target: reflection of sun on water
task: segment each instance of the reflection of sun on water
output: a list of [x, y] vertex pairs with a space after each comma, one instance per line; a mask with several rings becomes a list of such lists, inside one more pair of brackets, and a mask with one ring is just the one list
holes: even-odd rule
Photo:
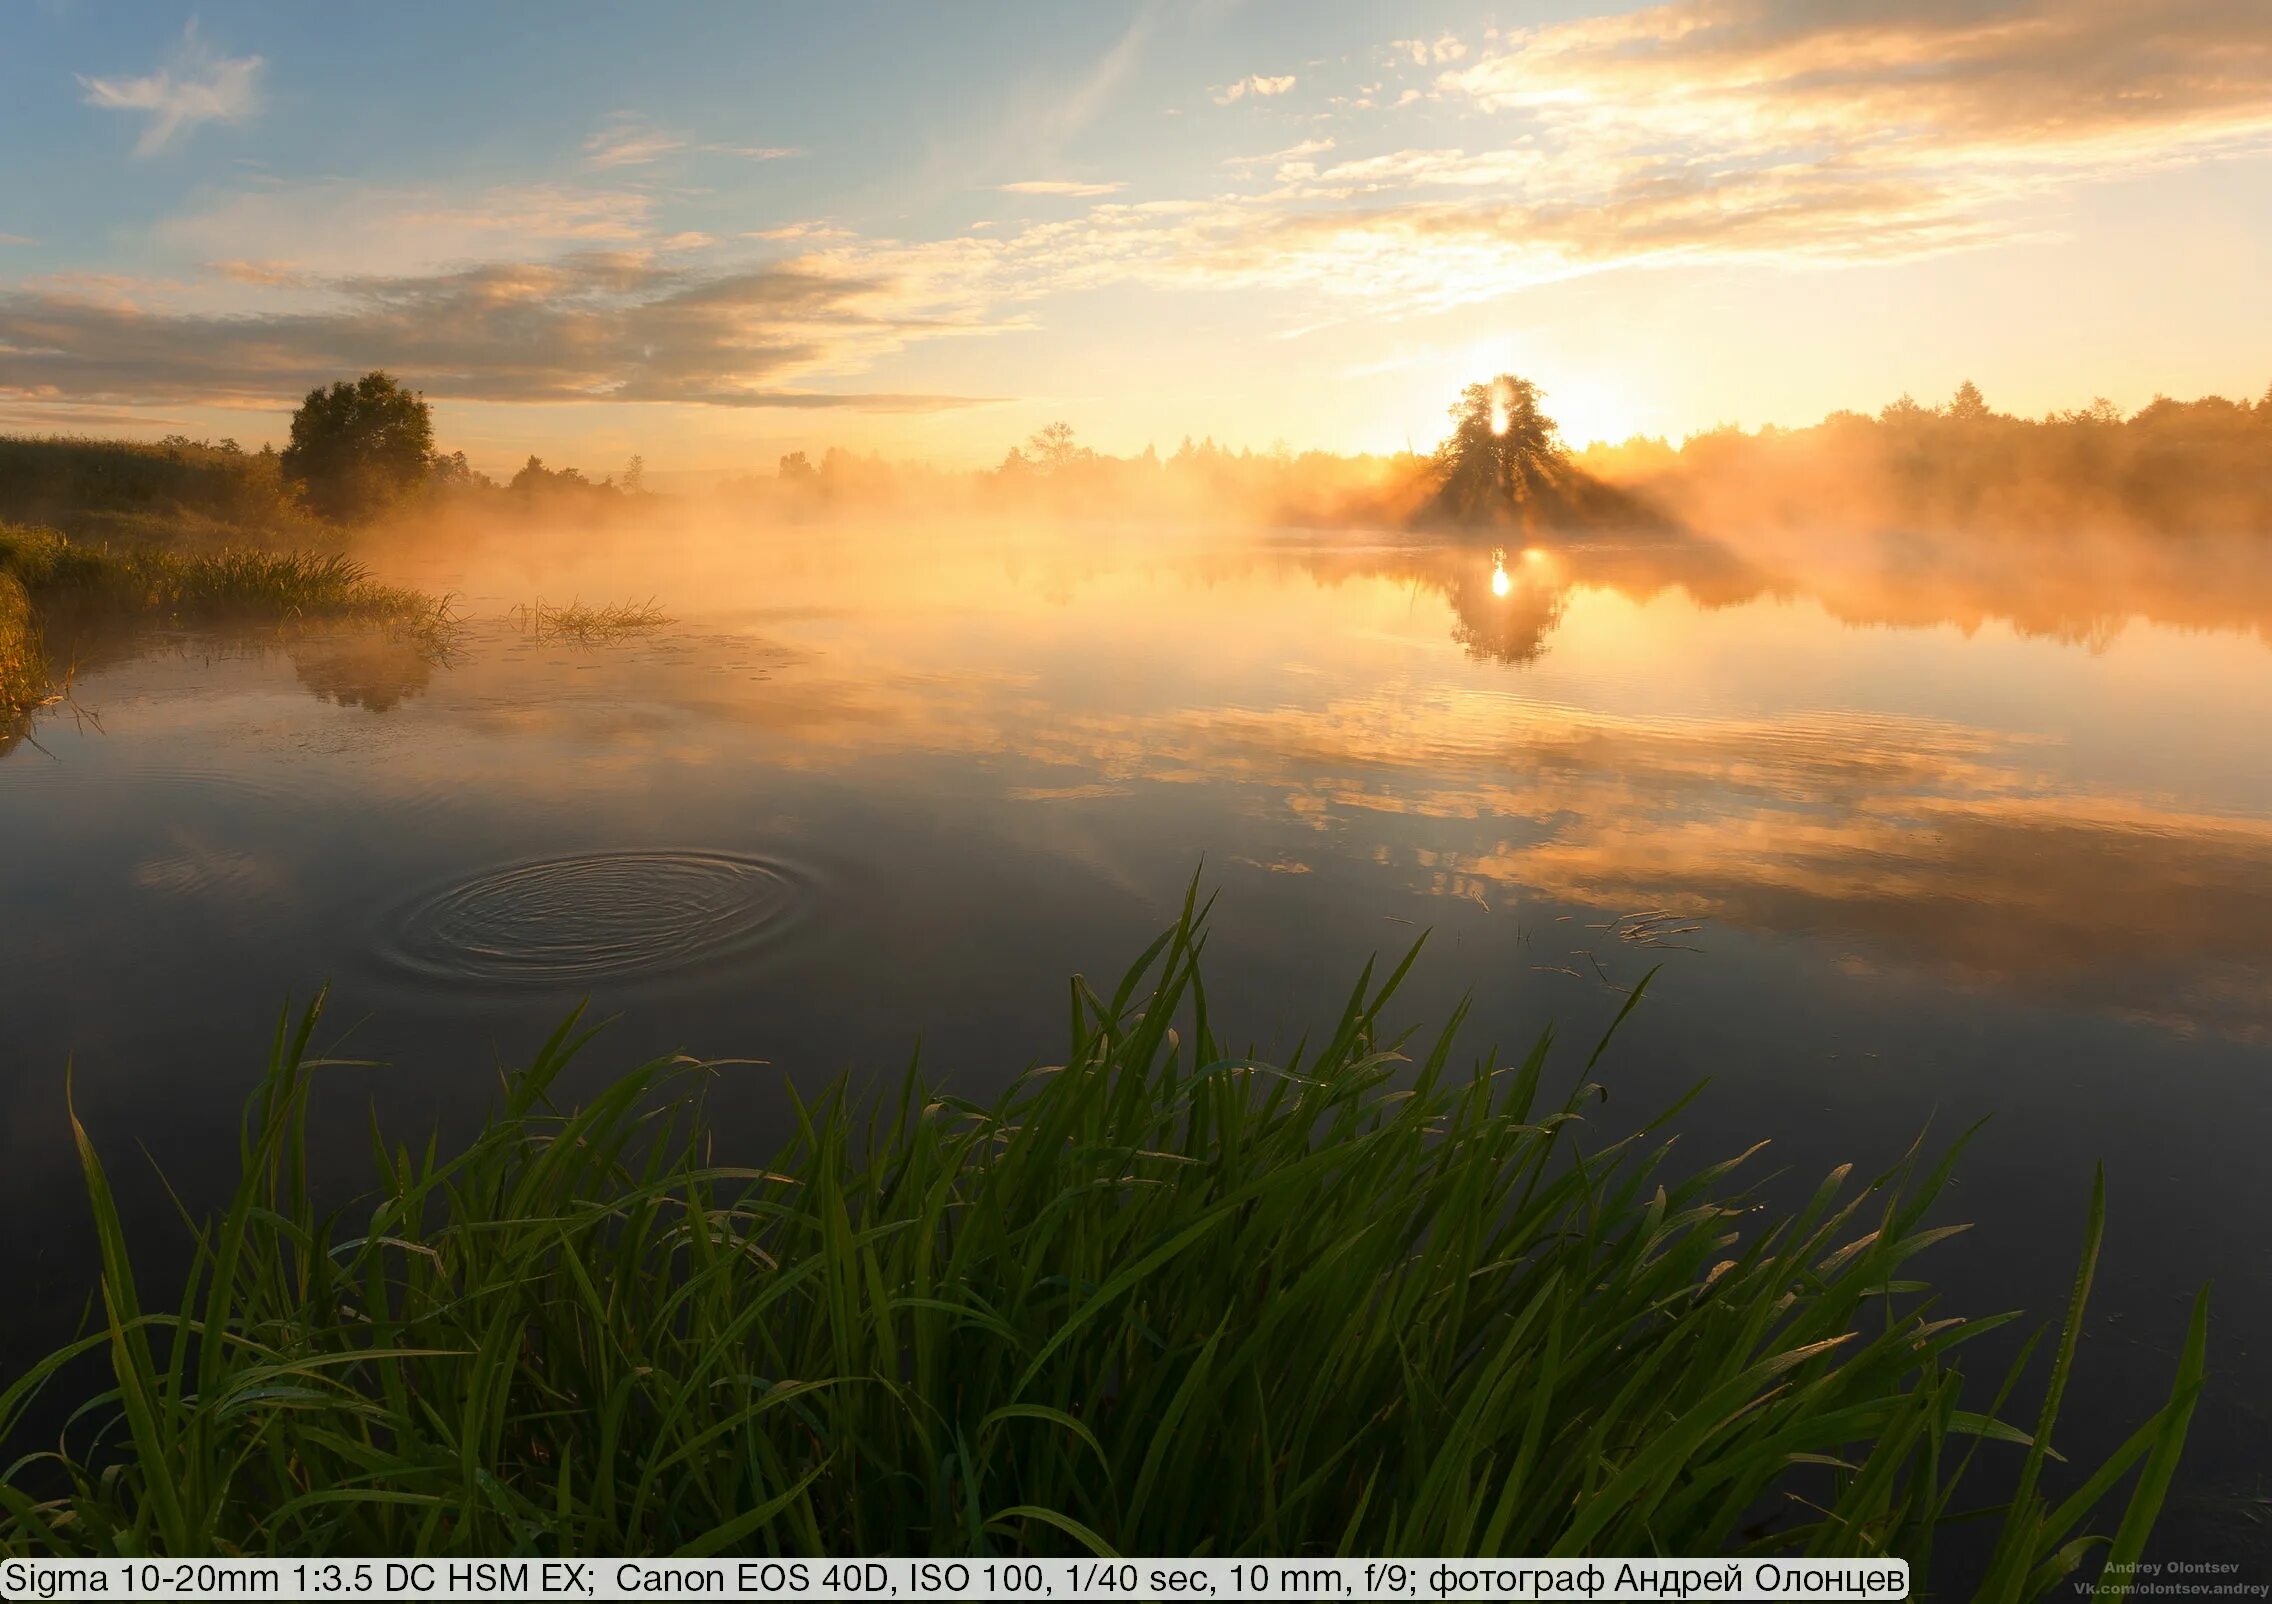
[[1511, 593], [1512, 581], [1505, 568], [1503, 550], [1495, 550], [1493, 556], [1493, 570], [1491, 580], [1491, 589], [1495, 596], [1504, 597]]

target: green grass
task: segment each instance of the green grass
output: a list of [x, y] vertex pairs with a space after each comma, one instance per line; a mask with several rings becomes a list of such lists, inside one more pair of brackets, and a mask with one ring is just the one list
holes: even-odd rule
[[441, 646], [452, 622], [446, 606], [415, 591], [377, 582], [360, 564], [342, 554], [254, 550], [188, 552], [157, 548], [119, 549], [78, 543], [52, 530], [0, 524], [0, 720], [20, 720], [55, 694], [41, 643], [43, 621], [63, 617], [80, 623], [170, 625], [281, 624], [318, 621], [387, 625]]
[[20, 581], [11, 573], [0, 568], [0, 738], [6, 735], [7, 726], [45, 703], [53, 694], [40, 632], [29, 597]]
[[324, 526], [300, 506], [273, 453], [249, 452], [177, 438], [162, 442], [0, 435], [0, 521], [57, 527], [78, 539], [175, 546], [303, 544], [325, 536]]
[[68, 602], [119, 609], [163, 621], [196, 621], [226, 618], [282, 619], [308, 617], [390, 621], [425, 613], [433, 605], [415, 591], [375, 582], [361, 564], [343, 554], [253, 550], [188, 553], [153, 548], [121, 549], [76, 543], [51, 530], [0, 525], [0, 572], [13, 573], [38, 606]]
[[702, 1110], [705, 1087], [754, 1067], [654, 1061], [570, 1108], [554, 1092], [592, 1033], [570, 1020], [505, 1084], [485, 1128], [459, 1148], [371, 1141], [370, 1192], [331, 1213], [312, 1203], [305, 1142], [318, 1011], [280, 1019], [268, 1072], [245, 1117], [235, 1197], [197, 1228], [197, 1266], [179, 1297], [145, 1305], [96, 1143], [73, 1119], [101, 1243], [102, 1326], [0, 1393], [0, 1437], [40, 1389], [104, 1363], [56, 1450], [17, 1462], [0, 1481], [0, 1549], [20, 1554], [1027, 1554], [1899, 1554], [1926, 1568], [1951, 1522], [1998, 1533], [1980, 1596], [2040, 1596], [2100, 1549], [2133, 1556], [2154, 1518], [2202, 1384], [2206, 1301], [2197, 1302], [2170, 1400], [2103, 1466], [2067, 1464], [2050, 1450], [2104, 1218], [2094, 1189], [2075, 1294], [2043, 1375], [2028, 1359], [1982, 1388], [1959, 1368], [1974, 1341], [2014, 1317], [1956, 1321], [1936, 1310], [1911, 1261], [1959, 1227], [1931, 1222], [1951, 1161], [1910, 1158], [1864, 1185], [1838, 1169], [1795, 1212], [1761, 1212], [1728, 1163], [1674, 1175], [1662, 1123], [1621, 1142], [1587, 1137], [1597, 1086], [1545, 1095], [1546, 1040], [1512, 1067], [1454, 1070], [1456, 1018], [1409, 1059], [1382, 1035], [1381, 1010], [1412, 959], [1377, 985], [1369, 965], [1338, 1021], [1280, 1068], [1229, 1055], [1213, 1034], [1199, 970], [1205, 910], [1186, 911], [1106, 997], [1074, 981], [1067, 1057], [981, 1105], [926, 1085], [912, 1068], [896, 1092], [864, 1100], [841, 1081], [798, 1103], [786, 1148], [753, 1164], [723, 1154]]

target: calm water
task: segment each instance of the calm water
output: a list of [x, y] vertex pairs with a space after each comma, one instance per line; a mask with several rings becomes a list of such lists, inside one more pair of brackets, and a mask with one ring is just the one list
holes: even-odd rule
[[[1684, 1149], [1697, 1164], [1765, 1137], [1794, 1182], [1993, 1114], [1954, 1195], [1978, 1231], [1934, 1255], [1955, 1307], [2055, 1309], [2070, 1273], [2094, 1161], [2107, 1164], [2113, 1214], [2072, 1449], [2127, 1427], [2158, 1402], [2191, 1290], [2214, 1277], [2213, 1393], [2168, 1533], [2172, 1553], [2262, 1555], [2272, 1458], [2272, 1221], [2263, 1186], [2272, 1106], [2272, 660], [2255, 568], [2198, 550], [2181, 565], [2116, 557], [1995, 572], [1945, 553], [1883, 552], [1849, 563], [1610, 545], [1507, 555], [1319, 539], [838, 529], [807, 534], [541, 538], [399, 551], [385, 568], [460, 597], [467, 637], [446, 664], [380, 639], [149, 640], [94, 655], [67, 712], [0, 759], [0, 1189], [7, 1207], [12, 1359], [76, 1315], [88, 1259], [62, 1104], [64, 1066], [153, 1243], [167, 1216], [136, 1143], [195, 1201], [224, 1184], [239, 1110], [280, 1002], [331, 983], [328, 1043], [386, 1067], [334, 1071], [327, 1161], [354, 1177], [371, 1099], [398, 1131], [471, 1119], [510, 1062], [580, 997], [614, 1019], [588, 1074], [667, 1048], [768, 1061], [733, 1073], [729, 1116], [764, 1126], [788, 1078], [900, 1067], [918, 1040], [933, 1071], [977, 1092], [1057, 1049], [1065, 973], [1115, 974], [1168, 919], [1195, 867], [1221, 892], [1211, 968], [1233, 1031], [1272, 1051], [1335, 1008], [1363, 958], [1433, 930], [1402, 1012], [1424, 1022], [1472, 992], [1474, 1055], [1560, 1027], [1568, 1073], [1645, 969], [1664, 967], [1606, 1066], [1614, 1117], [1636, 1117], [1709, 1075]], [[654, 596], [677, 622], [635, 642], [587, 647], [527, 637], [507, 614], [516, 603]]]

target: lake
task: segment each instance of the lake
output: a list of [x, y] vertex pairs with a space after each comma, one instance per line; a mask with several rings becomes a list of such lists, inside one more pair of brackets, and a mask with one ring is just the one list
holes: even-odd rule
[[[497, 1082], [581, 998], [611, 1023], [584, 1060], [585, 1081], [667, 1050], [732, 1059], [717, 1104], [753, 1133], [778, 1128], [786, 1080], [900, 1072], [910, 1055], [976, 1094], [1059, 1051], [1068, 974], [1116, 978], [1199, 882], [1219, 894], [1208, 956], [1219, 1029], [1277, 1055], [1332, 1016], [1365, 960], [1429, 938], [1395, 1013], [1430, 1025], [1471, 995], [1470, 1058], [1516, 1053], [1552, 1023], [1568, 1080], [1645, 973], [1655, 977], [1603, 1062], [1605, 1135], [1711, 1080], [1679, 1125], [1687, 1165], [1773, 1140], [1754, 1165], [1771, 1193], [1848, 1161], [1870, 1170], [1987, 1117], [1952, 1194], [1976, 1230], [1928, 1256], [1952, 1310], [2057, 1312], [2071, 1278], [2094, 1162], [2107, 1166], [2111, 1218], [2068, 1451], [2108, 1446], [2161, 1400], [2192, 1290], [2213, 1277], [2212, 1386], [2160, 1544], [2189, 1558], [2263, 1552], [2272, 1508], [2271, 1217], [2263, 1182], [2272, 1109], [2272, 617], [2260, 558], [2205, 540], [2173, 552], [1996, 553], [1890, 545], [1735, 552], [1674, 542], [1437, 546], [1406, 536], [846, 523], [785, 530], [537, 531], [405, 541], [373, 556], [383, 575], [454, 594], [464, 629], [441, 660], [385, 636], [145, 637], [83, 654], [74, 700], [0, 758], [0, 1165], [14, 1362], [71, 1326], [92, 1260], [63, 1104], [65, 1067], [156, 1261], [172, 1213], [136, 1146], [198, 1207], [234, 1172], [237, 1118], [282, 1004], [332, 988], [319, 1042], [335, 1054], [317, 1152], [343, 1185], [361, 1173], [370, 1103], [399, 1137], [472, 1122]], [[652, 598], [672, 622], [616, 641], [579, 642], [531, 627], [530, 606]]]

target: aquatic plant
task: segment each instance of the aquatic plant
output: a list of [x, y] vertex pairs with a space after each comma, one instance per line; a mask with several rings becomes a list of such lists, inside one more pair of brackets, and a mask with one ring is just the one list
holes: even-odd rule
[[523, 633], [538, 640], [565, 640], [580, 644], [608, 644], [666, 627], [673, 621], [651, 597], [648, 601], [591, 605], [576, 600], [561, 606], [540, 600], [514, 607], [510, 616]]
[[1900, 1554], [1929, 1569], [1939, 1533], [1985, 1504], [1999, 1538], [1970, 1558], [1990, 1599], [2043, 1594], [2106, 1542], [2110, 1561], [2135, 1558], [2158, 1509], [2202, 1383], [2207, 1302], [2196, 1301], [2171, 1398], [2111, 1458], [2051, 1493], [2052, 1439], [2099, 1247], [2104, 1197], [2093, 1189], [2077, 1284], [2032, 1421], [2007, 1419], [2036, 1344], [1980, 1399], [1958, 1359], [2012, 1317], [1942, 1318], [1909, 1261], [1961, 1227], [1929, 1222], [1954, 1157], [1906, 1159], [1862, 1187], [1838, 1169], [1795, 1212], [1767, 1213], [1732, 1178], [1742, 1158], [1673, 1176], [1661, 1120], [1625, 1140], [1588, 1140], [1599, 1046], [1567, 1096], [1545, 1095], [1549, 1039], [1512, 1066], [1455, 1072], [1456, 1015], [1412, 1058], [1382, 1032], [1381, 1013], [1413, 958], [1376, 983], [1369, 965], [1324, 1037], [1275, 1068], [1229, 1053], [1216, 1036], [1199, 967], [1206, 911], [1191, 903], [1108, 995], [1071, 983], [1069, 1054], [983, 1105], [928, 1086], [912, 1067], [895, 1092], [863, 1099], [842, 1079], [794, 1105], [794, 1136], [763, 1164], [728, 1162], [702, 1108], [706, 1085], [755, 1068], [659, 1059], [570, 1108], [553, 1094], [593, 1033], [571, 1018], [505, 1086], [486, 1126], [456, 1150], [372, 1143], [373, 1191], [347, 1208], [317, 1208], [305, 1143], [319, 1006], [283, 1019], [244, 1123], [235, 1196], [197, 1229], [195, 1266], [178, 1300], [146, 1306], [96, 1141], [73, 1121], [99, 1234], [103, 1325], [0, 1393], [0, 1436], [43, 1388], [109, 1364], [55, 1450], [21, 1459], [0, 1478], [0, 1545], [15, 1553], [489, 1554], [940, 1553]]

